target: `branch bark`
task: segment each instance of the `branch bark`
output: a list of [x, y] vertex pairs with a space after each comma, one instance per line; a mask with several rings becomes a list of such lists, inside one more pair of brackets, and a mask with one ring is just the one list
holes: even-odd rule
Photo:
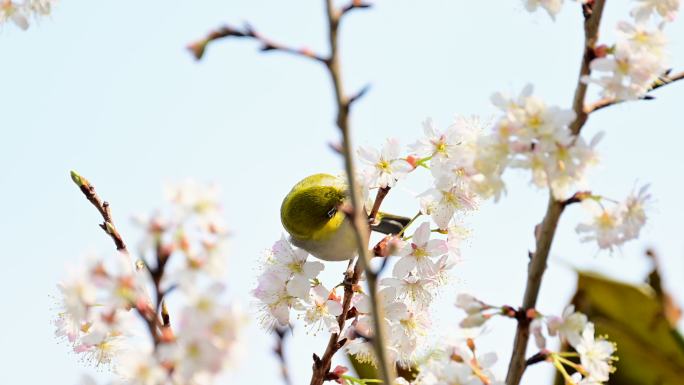
[[[527, 314], [527, 310], [535, 308], [552, 243], [560, 217], [566, 205], [564, 201], [557, 201], [549, 190], [549, 199], [546, 213], [544, 219], [535, 231], [536, 239], [536, 247], [528, 266], [528, 276], [521, 310], [523, 314]], [[584, 108], [587, 89], [587, 85], [582, 79], [591, 74], [590, 63], [594, 58], [594, 49], [598, 36], [600, 23], [606, 0], [596, 0], [583, 5], [585, 43], [582, 60], [572, 107], [577, 117], [570, 126], [570, 131], [577, 136], [588, 119], [588, 113]], [[518, 385], [526, 368], [525, 357], [530, 331], [530, 320], [526, 317], [522, 317], [518, 321], [511, 358], [506, 379], [506, 385]]]
[[[155, 269], [148, 268], [154, 283], [156, 294], [156, 303], [154, 307], [148, 306], [142, 308], [135, 306], [136, 310], [145, 321], [155, 346], [159, 344], [164, 334], [172, 335], [170, 327], [168, 312], [164, 309], [162, 312], [162, 319], [159, 318], [159, 312], [163, 305], [163, 297], [165, 293], [161, 290], [160, 285], [161, 279], [164, 273], [164, 268], [169, 254], [164, 254], [161, 248], [157, 246], [157, 265]], [[113, 240], [118, 251], [129, 255], [123, 239], [113, 223], [110, 206], [108, 202], [102, 200], [95, 191], [95, 187], [85, 178], [74, 171], [71, 171], [71, 177], [74, 182], [79, 188], [86, 198], [98, 211], [102, 217], [104, 222], [99, 225]]]
[[[590, 114], [601, 109], [625, 102], [628, 100], [620, 100], [604, 98], [593, 103], [585, 106], [584, 110], [586, 114]], [[649, 92], [668, 85], [670, 84], [684, 79], [684, 71], [678, 73], [672, 74], [667, 74], [661, 77], [653, 84], [649, 90]], [[646, 94], [639, 100], [648, 100], [653, 99], [652, 95]]]
[[368, 220], [356, 181], [356, 175], [350, 131], [349, 113], [352, 102], [358, 98], [349, 99], [344, 92], [339, 59], [338, 40], [338, 34], [341, 17], [344, 13], [335, 8], [333, 0], [325, 0], [329, 29], [330, 55], [326, 63], [334, 89], [337, 108], [337, 123], [342, 135], [342, 150], [352, 207], [351, 221], [354, 227], [359, 253], [358, 264], [360, 264], [365, 272], [371, 301], [373, 308], [373, 323], [375, 334], [372, 339], [378, 365], [383, 383], [389, 385], [393, 384], [395, 375], [393, 368], [389, 363], [389, 359], [385, 344], [386, 335], [383, 310], [377, 296], [377, 275], [370, 266], [371, 254], [368, 247], [370, 230]]
[[98, 225], [102, 230], [111, 237], [118, 251], [127, 253], [127, 249], [123, 239], [114, 225], [112, 220], [111, 209], [108, 202], [102, 200], [95, 191], [95, 187], [91, 185], [89, 181], [74, 171], [70, 171], [71, 177], [74, 182], [79, 188], [86, 198], [99, 212], [103, 219], [103, 223]]
[[596, 0], [582, 5], [583, 14], [585, 15], [584, 28], [585, 40], [584, 51], [573, 102], [573, 109], [576, 115], [575, 121], [571, 124], [570, 129], [574, 135], [578, 135], [588, 118], [589, 113], [585, 111], [584, 106], [588, 84], [582, 79], [591, 74], [590, 63], [595, 57], [595, 53], [594, 49], [598, 38], [600, 23], [605, 5], [606, 0]]
[[306, 48], [293, 48], [289, 46], [278, 43], [260, 34], [247, 23], [242, 29], [226, 25], [218, 28], [208, 33], [206, 37], [188, 45], [188, 49], [198, 61], [202, 58], [206, 50], [208, 44], [221, 39], [230, 37], [243, 38], [253, 39], [261, 44], [260, 51], [279, 51], [311, 59], [320, 62], [325, 62], [325, 58]]

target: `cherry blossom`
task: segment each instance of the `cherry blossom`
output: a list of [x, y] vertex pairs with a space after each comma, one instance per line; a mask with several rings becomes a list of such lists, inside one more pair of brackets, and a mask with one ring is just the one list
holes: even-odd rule
[[414, 168], [404, 159], [400, 158], [400, 147], [397, 139], [391, 138], [386, 141], [382, 151], [367, 147], [361, 147], [359, 150], [359, 156], [361, 160], [368, 165], [365, 171], [367, 183], [370, 187], [393, 187], [398, 179], [402, 178]]

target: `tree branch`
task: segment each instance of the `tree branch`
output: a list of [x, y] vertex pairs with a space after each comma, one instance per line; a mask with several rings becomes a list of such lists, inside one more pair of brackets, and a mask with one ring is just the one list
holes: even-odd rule
[[[527, 310], [535, 308], [549, 253], [560, 217], [567, 204], [554, 198], [553, 193], [549, 190], [549, 199], [546, 213], [544, 218], [535, 231], [536, 241], [536, 247], [528, 266], [528, 276], [521, 310], [527, 315]], [[571, 132], [577, 136], [588, 119], [588, 113], [584, 109], [587, 88], [587, 84], [582, 81], [583, 77], [590, 75], [591, 70], [589, 65], [594, 56], [594, 47], [598, 37], [600, 23], [606, 0], [595, 0], [581, 6], [585, 17], [584, 25], [585, 43], [583, 57], [573, 102], [573, 109], [576, 114], [576, 118], [570, 126]], [[514, 343], [506, 380], [506, 385], [518, 385], [526, 368], [525, 358], [530, 332], [530, 320], [526, 317], [518, 320]]]
[[[356, 9], [370, 8], [370, 4], [357, 0], [353, 0], [347, 5], [339, 9], [335, 8], [333, 0], [325, 0], [325, 7], [328, 24], [328, 37], [330, 48], [329, 56], [325, 57], [313, 53], [306, 49], [295, 49], [275, 43], [269, 39], [264, 38], [248, 25], [243, 30], [227, 26], [220, 28], [210, 33], [207, 37], [192, 44], [188, 47], [197, 59], [201, 58], [208, 44], [212, 41], [227, 37], [249, 38], [260, 42], [262, 51], [278, 50], [299, 56], [303, 56], [325, 64], [333, 85], [337, 109], [336, 124], [342, 133], [342, 146], [339, 153], [343, 154], [348, 181], [352, 208], [349, 217], [355, 231], [359, 252], [359, 256], [353, 270], [346, 273], [344, 286], [343, 311], [338, 320], [341, 332], [345, 324], [353, 293], [353, 286], [357, 284], [361, 271], [365, 271], [369, 289], [369, 296], [373, 305], [373, 315], [375, 335], [372, 340], [382, 379], [385, 384], [393, 384], [394, 373], [389, 364], [385, 344], [384, 316], [376, 295], [376, 286], [377, 275], [370, 267], [371, 254], [368, 249], [370, 231], [368, 222], [369, 218], [365, 212], [356, 183], [353, 156], [353, 147], [351, 143], [349, 123], [349, 114], [352, 104], [361, 98], [366, 91], [367, 87], [351, 97], [345, 95], [341, 74], [338, 45], [338, 33], [342, 16]], [[332, 357], [344, 344], [339, 338], [339, 334], [332, 334], [322, 357], [313, 354], [314, 361], [311, 385], [320, 385], [325, 381], [330, 370]]]
[[[585, 106], [584, 110], [586, 114], [590, 114], [601, 109], [625, 102], [630, 100], [618, 100], [610, 98], [605, 98]], [[678, 81], [684, 79], [684, 71], [672, 75], [668, 73], [661, 77], [652, 85], [648, 91], [649, 92]], [[650, 100], [654, 98], [652, 95], [647, 94], [640, 98], [640, 100]]]
[[[157, 257], [158, 263], [156, 269], [148, 269], [153, 279], [156, 293], [156, 304], [153, 309], [151, 306], [139, 307], [138, 304], [133, 304], [136, 310], [145, 321], [148, 327], [151, 336], [156, 346], [161, 341], [162, 336], [159, 332], [160, 328], [170, 334], [169, 313], [164, 309], [162, 313], [161, 321], [158, 315], [161, 308], [165, 308], [163, 305], [163, 297], [164, 293], [159, 286], [162, 278], [167, 257], [162, 259], [159, 246]], [[96, 194], [95, 188], [88, 180], [72, 170], [70, 173], [72, 179], [84, 195], [96, 208], [101, 215], [104, 221], [100, 226], [113, 240], [118, 251], [129, 255], [123, 239], [113, 223], [110, 205]]]
[[203, 56], [208, 44], [216, 40], [230, 37], [251, 39], [260, 42], [260, 51], [279, 51], [291, 54], [296, 56], [300, 56], [324, 63], [326, 59], [316, 54], [312, 51], [306, 48], [297, 49], [281, 44], [275, 42], [263, 36], [255, 30], [247, 23], [242, 30], [228, 25], [223, 26], [211, 32], [204, 38], [188, 45], [188, 50], [190, 50], [195, 58], [199, 61]]
[[289, 329], [287, 328], [279, 327], [275, 329], [276, 335], [276, 344], [274, 348], [274, 352], [278, 358], [280, 365], [281, 372], [281, 376], [285, 385], [293, 385], [289, 375], [288, 367], [286, 358], [284, 350], [286, 334]]
[[[390, 385], [394, 383], [394, 373], [393, 366], [388, 361], [389, 359], [385, 344], [387, 340], [386, 335], [383, 309], [377, 297], [377, 276], [370, 265], [371, 255], [368, 248], [370, 231], [367, 216], [356, 181], [356, 175], [350, 131], [349, 116], [351, 102], [344, 93], [342, 78], [339, 61], [338, 38], [338, 33], [341, 17], [344, 13], [335, 9], [333, 0], [325, 0], [329, 29], [330, 55], [326, 63], [334, 89], [337, 108], [337, 123], [342, 135], [342, 152], [344, 159], [352, 208], [351, 222], [355, 230], [356, 240], [358, 246], [359, 256], [357, 264], [360, 264], [365, 272], [369, 291], [369, 295], [373, 309], [372, 315], [375, 335], [372, 340], [383, 383]], [[312, 385], [316, 384], [312, 380]]]
[[[310, 383], [312, 385], [320, 385], [325, 381], [330, 370], [333, 356], [341, 349], [346, 341], [345, 339], [339, 340], [339, 333], [333, 333], [330, 337], [323, 355], [320, 359], [315, 353], [312, 376]], [[351, 301], [354, 293], [354, 286], [358, 283], [361, 273], [361, 264], [357, 261], [353, 269], [346, 271], [345, 278], [343, 283], [344, 287], [344, 294], [342, 304], [342, 312], [337, 318], [338, 326], [341, 333], [348, 317], [351, 305]], [[350, 260], [350, 266], [354, 262]]]
[[585, 42], [584, 51], [573, 102], [573, 109], [576, 115], [576, 119], [570, 126], [570, 130], [574, 135], [578, 135], [588, 118], [588, 113], [584, 110], [584, 106], [588, 85], [583, 79], [591, 74], [590, 62], [595, 58], [595, 53], [594, 49], [598, 38], [599, 29], [604, 7], [606, 2], [605, 0], [596, 0], [582, 5], [582, 9], [585, 17], [584, 26]]
[[115, 244], [117, 250], [122, 252], [127, 253], [126, 246], [121, 236], [112, 222], [111, 209], [108, 202], [101, 200], [95, 191], [95, 187], [91, 185], [88, 180], [72, 170], [70, 171], [71, 177], [74, 182], [79, 188], [84, 195], [96, 208], [102, 216], [104, 222], [98, 226], [111, 237]]

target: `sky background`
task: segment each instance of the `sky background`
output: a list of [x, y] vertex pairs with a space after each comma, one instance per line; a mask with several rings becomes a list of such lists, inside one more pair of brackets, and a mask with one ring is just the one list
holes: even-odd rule
[[[67, 172], [74, 168], [94, 183], [102, 197], [111, 202], [119, 230], [132, 245], [141, 235], [127, 218], [161, 205], [163, 184], [190, 178], [220, 184], [227, 222], [233, 232], [227, 281], [231, 298], [249, 308], [261, 253], [283, 234], [278, 212], [282, 198], [296, 181], [314, 172], [340, 172], [342, 160], [327, 147], [339, 137], [333, 122], [332, 90], [322, 66], [280, 53], [260, 54], [253, 43], [234, 40], [211, 44], [203, 61], [195, 62], [183, 47], [223, 23], [251, 22], [259, 31], [281, 42], [326, 51], [322, 1], [204, 0], [62, 1], [50, 17], [32, 25], [27, 33], [6, 25], [0, 34], [2, 80], [0, 138], [0, 240], [4, 250], [0, 255], [0, 384], [50, 383], [75, 385], [82, 374], [94, 372], [54, 338], [51, 321], [56, 311], [56, 282], [65, 277], [66, 265], [78, 263], [88, 252], [112, 255], [111, 241], [97, 228], [98, 215], [72, 183]], [[488, 98], [495, 90], [516, 93], [528, 82], [535, 84], [535, 93], [551, 104], [570, 107], [582, 49], [582, 21], [578, 5], [568, 1], [554, 24], [545, 13], [528, 14], [519, 1], [396, 0], [378, 1], [372, 10], [352, 14], [343, 22], [341, 50], [346, 87], [351, 91], [371, 83], [372, 89], [353, 110], [352, 127], [355, 144], [378, 146], [390, 135], [409, 145], [422, 135], [421, 121], [430, 115], [443, 128], [458, 114], [479, 114], [486, 120], [496, 113]], [[642, 237], [612, 255], [580, 242], [573, 228], [588, 215], [575, 205], [562, 216], [538, 306], [545, 313], [560, 312], [573, 293], [576, 278], [571, 267], [596, 270], [629, 281], [640, 282], [651, 267], [642, 256], [644, 248], [654, 246], [661, 256], [666, 287], [684, 304], [684, 240], [682, 236], [684, 150], [681, 112], [684, 82], [656, 91], [657, 101], [624, 104], [600, 112], [590, 118], [583, 135], [607, 132], [599, 147], [603, 162], [589, 174], [592, 191], [622, 200], [637, 183], [652, 183], [651, 217]], [[454, 328], [460, 315], [452, 306], [457, 291], [471, 292], [490, 303], [518, 305], [525, 285], [527, 252], [533, 247], [533, 228], [545, 211], [546, 193], [528, 184], [528, 174], [513, 171], [507, 174], [508, 194], [497, 204], [488, 202], [465, 220], [472, 233], [463, 248], [463, 263], [454, 270], [454, 283], [443, 291], [435, 308], [436, 330], [443, 335]], [[227, 377], [238, 382], [278, 384], [277, 362], [271, 354], [272, 339], [253, 322], [249, 328], [246, 358]], [[287, 350], [295, 384], [308, 383], [312, 352], [322, 352], [326, 338], [307, 337], [299, 327]], [[502, 362], [497, 372], [504, 373], [515, 325], [508, 320], [496, 320], [478, 344], [481, 351], [498, 351]], [[427, 178], [419, 177], [390, 195], [385, 209], [408, 215], [418, 206], [412, 195], [426, 189]], [[602, 41], [610, 43], [616, 21], [627, 18], [630, 2], [609, 1], [604, 19]], [[674, 69], [684, 69], [684, 24], [679, 21], [667, 27]], [[523, 377], [526, 384], [550, 383], [551, 366], [535, 365]], [[328, 263], [323, 279], [334, 283], [344, 266]]]

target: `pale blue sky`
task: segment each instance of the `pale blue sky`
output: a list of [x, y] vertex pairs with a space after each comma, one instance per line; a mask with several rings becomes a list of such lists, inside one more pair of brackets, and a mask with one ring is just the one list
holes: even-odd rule
[[[277, 213], [282, 198], [296, 180], [314, 172], [338, 172], [342, 165], [326, 144], [337, 139], [330, 86], [322, 68], [304, 60], [277, 53], [259, 54], [251, 42], [225, 41], [211, 45], [202, 63], [193, 62], [184, 45], [224, 22], [237, 23], [249, 20], [258, 30], [280, 41], [325, 50], [322, 2], [317, 0], [289, 1], [242, 0], [148, 1], [61, 1], [52, 17], [32, 26], [26, 33], [7, 25], [0, 35], [3, 117], [0, 142], [1, 234], [3, 249], [0, 268], [0, 384], [52, 383], [73, 385], [85, 370], [65, 345], [57, 345], [50, 322], [55, 310], [56, 283], [63, 277], [67, 263], [75, 263], [88, 251], [110, 254], [113, 246], [96, 224], [99, 218], [67, 177], [73, 167], [93, 181], [104, 198], [110, 201], [122, 233], [133, 244], [137, 233], [126, 218], [159, 205], [162, 183], [191, 177], [221, 184], [227, 220], [233, 231], [228, 285], [233, 297], [249, 306], [249, 290], [254, 286], [256, 262], [282, 231]], [[342, 54], [347, 88], [352, 91], [370, 82], [372, 89], [352, 112], [355, 143], [379, 146], [387, 136], [396, 136], [408, 145], [421, 135], [421, 121], [429, 115], [445, 127], [456, 113], [490, 116], [495, 112], [488, 100], [493, 91], [518, 92], [528, 81], [536, 85], [536, 93], [552, 104], [570, 106], [581, 54], [581, 16], [577, 4], [568, 1], [555, 24], [544, 14], [527, 14], [519, 1], [399, 0], [377, 2], [375, 9], [350, 16], [342, 26]], [[684, 303], [684, 241], [681, 237], [683, 206], [681, 181], [684, 161], [681, 108], [684, 97], [684, 82], [656, 92], [657, 101], [626, 104], [592, 115], [584, 134], [608, 133], [599, 147], [604, 162], [589, 175], [593, 191], [620, 199], [639, 181], [651, 183], [654, 197], [650, 221], [640, 240], [626, 245], [620, 254], [596, 253], [596, 246], [579, 243], [573, 227], [586, 216], [577, 205], [562, 217], [539, 307], [545, 312], [561, 311], [572, 292], [575, 278], [568, 265], [592, 268], [634, 281], [641, 279], [649, 267], [640, 256], [645, 247], [653, 244], [662, 255], [666, 285]], [[452, 303], [456, 291], [469, 291], [492, 303], [519, 305], [524, 285], [527, 250], [533, 247], [532, 230], [544, 212], [545, 194], [528, 185], [526, 174], [513, 172], [508, 175], [509, 194], [498, 204], [488, 203], [467, 219], [473, 233], [463, 248], [464, 263], [454, 271], [458, 279], [437, 303], [440, 332], [456, 324]], [[257, 383], [277, 383], [277, 365], [270, 352], [271, 340], [254, 324], [249, 331], [248, 357], [230, 378]], [[301, 328], [288, 351], [296, 384], [308, 382], [312, 352], [321, 352], [326, 341], [303, 336]], [[482, 339], [480, 349], [500, 351], [502, 361], [507, 361], [515, 325], [503, 319], [493, 323], [491, 332]], [[684, 25], [680, 21], [668, 27], [674, 69], [684, 69]], [[387, 207], [404, 214], [414, 213], [415, 203], [404, 190], [420, 190], [426, 186], [411, 182], [388, 198]], [[627, 16], [626, 1], [609, 1], [604, 29], [607, 42], [616, 21]], [[543, 384], [552, 370], [539, 364], [526, 374], [525, 384]], [[342, 267], [330, 264], [325, 275], [330, 283]]]

